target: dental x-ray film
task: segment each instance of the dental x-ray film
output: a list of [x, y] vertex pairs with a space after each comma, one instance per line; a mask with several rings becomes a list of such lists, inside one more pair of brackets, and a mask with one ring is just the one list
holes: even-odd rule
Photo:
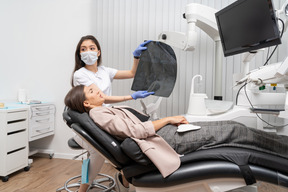
[[162, 42], [152, 41], [146, 45], [147, 50], [143, 51], [140, 57], [140, 59], [131, 89], [135, 91], [144, 90], [151, 91], [155, 92], [154, 96], [169, 97], [173, 90], [176, 81], [177, 71], [177, 65], [176, 56], [172, 48], [168, 45]]

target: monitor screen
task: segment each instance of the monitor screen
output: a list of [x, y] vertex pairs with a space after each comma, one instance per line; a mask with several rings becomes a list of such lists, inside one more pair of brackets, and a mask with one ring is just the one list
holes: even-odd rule
[[279, 44], [281, 43], [280, 33], [278, 27], [277, 21], [271, 0], [237, 0], [237, 1], [224, 8], [215, 14], [221, 41], [225, 57], [241, 53], [255, 50]]

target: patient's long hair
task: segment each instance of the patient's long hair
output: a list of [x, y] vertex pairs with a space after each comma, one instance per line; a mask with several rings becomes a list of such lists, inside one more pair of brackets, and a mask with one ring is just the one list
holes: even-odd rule
[[76, 48], [75, 55], [75, 65], [74, 70], [72, 74], [71, 83], [72, 87], [74, 87], [73, 80], [73, 76], [74, 72], [81, 68], [85, 66], [85, 64], [81, 59], [80, 51], [81, 45], [85, 40], [92, 40], [96, 45], [101, 54], [98, 57], [97, 62], [97, 66], [100, 66], [102, 62], [102, 53], [100, 45], [98, 41], [95, 37], [91, 35], [86, 35], [88, 36], [83, 36], [78, 43]]
[[87, 109], [85, 108], [83, 103], [86, 99], [86, 97], [84, 91], [84, 85], [80, 85], [73, 87], [67, 94], [64, 100], [65, 105], [69, 108], [75, 111], [82, 112], [80, 113], [87, 112]]

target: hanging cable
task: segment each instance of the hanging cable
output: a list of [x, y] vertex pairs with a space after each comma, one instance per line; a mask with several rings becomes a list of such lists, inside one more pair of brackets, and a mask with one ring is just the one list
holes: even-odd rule
[[268, 49], [266, 57], [266, 61], [267, 61], [269, 57], [270, 47], [268, 47]]
[[247, 82], [245, 82], [245, 84], [240, 87], [237, 93], [236, 98], [236, 106], [238, 104], [238, 100], [239, 94], [241, 90], [245, 85], [246, 87]]
[[[275, 46], [275, 47], [266, 61], [263, 66], [266, 66], [271, 58], [278, 47], [278, 45]], [[282, 24], [282, 30], [280, 35], [281, 39], [284, 32], [284, 23], [282, 19], [278, 18], [278, 19]]]

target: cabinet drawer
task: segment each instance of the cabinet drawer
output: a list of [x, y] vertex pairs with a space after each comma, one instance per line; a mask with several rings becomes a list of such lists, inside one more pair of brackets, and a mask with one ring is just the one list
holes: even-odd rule
[[27, 130], [26, 130], [24, 131], [23, 131], [12, 134], [7, 135], [7, 150], [6, 148], [7, 153], [8, 153], [17, 149], [24, 147], [28, 145], [28, 139]]
[[34, 117], [30, 120], [31, 122], [31, 124], [30, 124], [32, 128], [35, 127], [42, 126], [40, 125], [49, 123], [54, 122], [54, 116], [52, 115], [45, 115], [47, 116], [42, 116]]
[[14, 111], [12, 112], [8, 112], [7, 115], [7, 121], [8, 123], [11, 122], [23, 119], [27, 119], [28, 115], [27, 117], [27, 111]]
[[28, 166], [28, 148], [26, 147], [22, 149], [13, 153], [7, 155], [6, 160], [6, 171], [7, 175], [18, 170], [27, 166]]
[[53, 132], [54, 130], [54, 122], [51, 122], [49, 123], [42, 124], [39, 126], [32, 127], [34, 128], [30, 131], [30, 135], [29, 136], [31, 140], [32, 138], [40, 135], [45, 134], [49, 132]]
[[55, 111], [53, 110], [46, 110], [44, 111], [32, 111], [32, 115], [31, 113], [33, 119], [33, 117], [44, 116], [51, 115], [52, 114], [53, 115]]
[[42, 105], [40, 106], [35, 106], [31, 107], [31, 111], [34, 112], [40, 112], [52, 110], [53, 112], [55, 110], [55, 106], [53, 105]]
[[8, 122], [7, 127], [7, 133], [16, 132], [14, 131], [24, 130], [28, 128], [28, 122], [25, 118], [25, 121], [23, 118], [22, 120], [12, 121]]
[[33, 117], [42, 116], [50, 115], [55, 113], [55, 106], [53, 105], [43, 105], [41, 106], [35, 106], [31, 107], [31, 115], [32, 119]]

